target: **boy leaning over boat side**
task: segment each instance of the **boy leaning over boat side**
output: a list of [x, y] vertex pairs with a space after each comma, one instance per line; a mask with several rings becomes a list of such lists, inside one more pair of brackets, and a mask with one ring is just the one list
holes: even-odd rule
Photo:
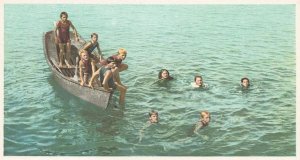
[[87, 51], [83, 50], [81, 50], [80, 53], [81, 60], [79, 62], [79, 71], [81, 83], [80, 84], [82, 87], [83, 85], [88, 83], [88, 78], [92, 76], [92, 75], [95, 71], [95, 66], [94, 62], [90, 57], [89, 59], [89, 55]]
[[[105, 60], [107, 61], [107, 65], [103, 66], [96, 71], [93, 75], [89, 83], [89, 87], [93, 88], [93, 83], [94, 79], [98, 76], [101, 84], [105, 91], [111, 91], [115, 88], [120, 91], [119, 104], [123, 105], [125, 101], [125, 96], [127, 89], [128, 88], [122, 85], [117, 82], [116, 82], [113, 75], [116, 74], [119, 74], [119, 72], [115, 72], [116, 67], [116, 63], [114, 58], [110, 57]], [[118, 76], [120, 75], [116, 75]]]
[[[123, 63], [122, 62], [126, 59], [127, 55], [127, 51], [123, 48], [120, 48], [117, 53], [116, 55], [109, 56], [112, 57], [114, 59], [115, 59], [119, 72], [121, 72], [128, 69], [128, 65]], [[105, 60], [102, 60], [100, 63], [103, 65], [106, 65], [107, 64]]]
[[100, 79], [101, 86], [102, 86], [104, 90], [108, 91], [112, 91], [115, 87], [113, 79], [112, 70], [116, 66], [115, 62], [113, 58], [107, 58], [106, 61], [107, 61], [107, 65], [103, 66], [100, 68], [95, 72], [93, 74], [91, 78], [89, 83], [89, 87], [93, 88], [93, 83], [96, 77]]
[[[62, 67], [62, 64], [64, 60], [66, 64], [69, 69], [71, 66], [71, 60], [70, 62], [71, 56], [71, 44], [70, 35], [69, 33], [70, 27], [72, 28], [75, 36], [74, 36], [76, 41], [80, 41], [79, 40], [76, 29], [70, 20], [68, 20], [68, 16], [67, 12], [61, 12], [60, 16], [60, 20], [57, 22], [54, 30], [55, 36], [55, 43], [59, 45], [59, 58], [58, 56], [59, 62], [59, 67]], [[65, 51], [66, 49], [66, 53]]]
[[[113, 76], [114, 80], [117, 86], [118, 87], [119, 87], [120, 92], [123, 91], [121, 92], [127, 92], [126, 91], [128, 87], [122, 84], [122, 83], [120, 79], [120, 75], [119, 73], [123, 71], [128, 69], [128, 65], [121, 62], [126, 59], [127, 53], [127, 52], [124, 48], [120, 48], [117, 54], [109, 57], [114, 59], [116, 63], [116, 66], [113, 70], [112, 68]], [[101, 65], [107, 65], [107, 62], [105, 61], [100, 61]], [[125, 98], [122, 97], [121, 99], [125, 99]], [[124, 97], [125, 95], [125, 93], [124, 93]]]

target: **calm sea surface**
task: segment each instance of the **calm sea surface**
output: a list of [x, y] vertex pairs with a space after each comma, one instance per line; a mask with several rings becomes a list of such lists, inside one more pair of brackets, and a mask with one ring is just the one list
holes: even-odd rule
[[[296, 90], [295, 25], [295, 5], [13, 5], [4, 5], [4, 155], [9, 156], [63, 156], [67, 155], [72, 156], [186, 156], [296, 156], [296, 103], [295, 94]], [[127, 95], [125, 108], [114, 107], [104, 110], [79, 99], [62, 90], [54, 80], [44, 57], [42, 38], [43, 33], [53, 29], [53, 22], [58, 20], [61, 11], [67, 11], [70, 19], [83, 37], [88, 41], [90, 33], [95, 32], [100, 33], [100, 45], [106, 58], [122, 46], [128, 50], [128, 55], [125, 61], [129, 66], [128, 70], [121, 73], [122, 82], [129, 87]], [[204, 110], [211, 112], [211, 122], [209, 126], [199, 131], [199, 135], [193, 133], [193, 128], [199, 117], [199, 112]], [[153, 84], [157, 79], [157, 72], [163, 68], [168, 69], [175, 80], [166, 84]], [[205, 83], [209, 85], [209, 89], [195, 90], [189, 86], [196, 74], [202, 74]], [[153, 109], [159, 111], [160, 123], [147, 127], [148, 112]], [[249, 77], [252, 85], [249, 90], [241, 90], [239, 86], [240, 79], [245, 76]], [[116, 93], [114, 97], [115, 101], [119, 100]]]

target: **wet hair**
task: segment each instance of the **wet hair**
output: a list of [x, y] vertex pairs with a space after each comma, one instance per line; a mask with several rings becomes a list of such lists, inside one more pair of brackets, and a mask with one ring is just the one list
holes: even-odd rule
[[158, 118], [158, 112], [153, 110], [150, 112], [149, 113], [149, 117], [153, 116], [151, 115], [156, 115]]
[[60, 17], [61, 19], [63, 15], [65, 15], [67, 19], [68, 17], [68, 16], [67, 12], [62, 12], [60, 13]]
[[211, 118], [210, 113], [207, 111], [201, 111], [200, 114], [201, 119], [202, 127], [208, 126], [209, 124], [209, 122], [205, 122], [203, 119], [205, 115], [208, 115], [210, 120]]
[[210, 113], [207, 111], [201, 111], [200, 114], [201, 118], [205, 117], [203, 116], [205, 115], [209, 115], [210, 118]]
[[96, 33], [92, 33], [91, 35], [91, 39], [94, 35], [95, 36], [98, 38], [98, 34]]
[[194, 79], [195, 82], [197, 78], [201, 78], [201, 80], [203, 80], [202, 76], [198, 75], [200, 76], [195, 76]]
[[250, 80], [246, 77], [245, 77], [241, 79], [241, 83], [245, 80], [249, 81], [248, 82], [249, 87], [250, 85]]
[[168, 76], [168, 78], [166, 79], [171, 80], [174, 78], [172, 77], [171, 77], [168, 70], [166, 69], [161, 69], [158, 75], [158, 78], [161, 79], [162, 79], [162, 74], [165, 70], [167, 72]]
[[107, 64], [112, 63], [110, 62], [115, 62], [115, 59], [112, 57], [108, 57], [106, 60]]

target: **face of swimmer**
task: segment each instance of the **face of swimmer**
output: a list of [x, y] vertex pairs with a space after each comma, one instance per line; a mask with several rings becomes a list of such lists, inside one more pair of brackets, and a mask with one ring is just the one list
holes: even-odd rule
[[249, 80], [244, 78], [243, 80], [242, 78], [241, 85], [246, 88], [249, 87]]
[[158, 123], [158, 118], [157, 114], [151, 114], [149, 118], [149, 121], [152, 123]]
[[202, 84], [203, 82], [201, 77], [196, 77], [195, 82], [197, 86], [202, 86]]
[[169, 76], [169, 75], [168, 71], [164, 70], [161, 74], [161, 78], [163, 79], [167, 79]]
[[202, 116], [201, 121], [204, 125], [208, 125], [210, 121], [210, 114], [202, 113], [201, 116]]

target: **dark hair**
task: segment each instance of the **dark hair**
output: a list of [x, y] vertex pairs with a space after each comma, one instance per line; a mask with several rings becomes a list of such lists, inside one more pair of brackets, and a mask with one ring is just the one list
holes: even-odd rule
[[250, 80], [246, 77], [245, 77], [241, 79], [241, 85], [243, 81], [243, 80], [247, 80], [248, 82], [248, 86], [250, 86]]
[[112, 57], [108, 57], [106, 60], [107, 64], [112, 63], [110, 62], [115, 62], [115, 59]]
[[198, 75], [200, 76], [195, 76], [194, 79], [195, 82], [197, 78], [201, 78], [201, 80], [203, 80], [202, 76]]
[[91, 35], [91, 39], [94, 35], [98, 38], [98, 34], [96, 33], [92, 33]]
[[161, 73], [162, 75], [162, 72], [166, 71], [168, 75], [168, 78], [166, 79], [171, 80], [174, 78], [172, 77], [171, 77], [168, 70], [166, 69], [161, 69], [158, 75], [158, 78], [161, 79], [162, 78]]
[[241, 79], [241, 83], [244, 81], [242, 80], [247, 80], [249, 83], [250, 85], [250, 80], [246, 77], [245, 77]]
[[60, 19], [64, 14], [68, 19], [68, 15], [67, 12], [61, 12], [60, 15]]
[[153, 110], [150, 112], [149, 113], [149, 117], [151, 117], [151, 115], [156, 115], [158, 118], [158, 112]]

